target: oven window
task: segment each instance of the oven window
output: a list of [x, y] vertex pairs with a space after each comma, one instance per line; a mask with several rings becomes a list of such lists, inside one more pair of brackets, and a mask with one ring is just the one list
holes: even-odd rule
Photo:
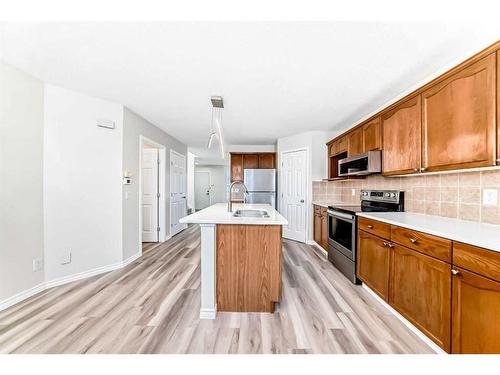
[[338, 243], [347, 249], [352, 251], [352, 239], [353, 223], [349, 222], [350, 221], [345, 221], [339, 218], [330, 216], [329, 219], [329, 235], [330, 239]]

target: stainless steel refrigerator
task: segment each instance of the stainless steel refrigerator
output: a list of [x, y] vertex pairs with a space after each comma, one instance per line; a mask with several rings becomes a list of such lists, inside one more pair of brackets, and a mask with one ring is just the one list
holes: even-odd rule
[[245, 203], [265, 203], [269, 204], [276, 209], [276, 169], [244, 169], [244, 183], [247, 188], [248, 192], [245, 196]]

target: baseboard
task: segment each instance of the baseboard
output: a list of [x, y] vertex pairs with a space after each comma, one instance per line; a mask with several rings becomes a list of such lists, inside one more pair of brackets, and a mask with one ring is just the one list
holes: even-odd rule
[[421, 331], [409, 321], [393, 308], [385, 301], [365, 284], [363, 282], [362, 287], [390, 312], [408, 328], [423, 341], [433, 350], [439, 354], [449, 354], [446, 352], [429, 338]]
[[0, 311], [4, 310], [30, 297], [47, 289], [44, 282], [33, 287], [16, 294], [0, 302]]
[[216, 309], [200, 309], [200, 319], [215, 319], [216, 317], [217, 311], [217, 307], [214, 308]]
[[0, 311], [4, 310], [36, 294], [48, 289], [83, 279], [123, 268], [142, 256], [142, 253], [138, 252], [125, 260], [105, 266], [78, 273], [47, 281], [39, 284], [31, 288], [21, 292], [0, 302]]

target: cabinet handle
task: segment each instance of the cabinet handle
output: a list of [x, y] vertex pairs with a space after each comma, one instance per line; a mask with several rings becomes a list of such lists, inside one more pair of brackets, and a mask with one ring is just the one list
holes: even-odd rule
[[417, 239], [413, 238], [408, 239], [410, 240], [410, 243], [411, 241], [414, 245], [417, 241]]
[[373, 229], [373, 225], [367, 225], [368, 230], [369, 229]]
[[392, 243], [388, 243], [388, 247], [391, 248], [395, 247], [394, 246]]
[[456, 276], [460, 274], [460, 271], [455, 269], [452, 269], [451, 271], [452, 275]]
[[383, 244], [386, 248], [388, 245], [388, 243], [384, 241]]
[[428, 169], [425, 167], [424, 167], [420, 168], [421, 173], [422, 172], [424, 172]]
[[420, 170], [418, 168], [414, 168], [414, 172], [418, 172]]

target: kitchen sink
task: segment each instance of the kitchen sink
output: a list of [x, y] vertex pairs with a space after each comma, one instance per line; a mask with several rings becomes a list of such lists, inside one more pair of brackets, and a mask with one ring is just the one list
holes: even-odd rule
[[254, 210], [246, 209], [248, 210], [243, 210], [237, 209], [233, 214], [234, 217], [242, 217], [261, 218], [265, 218], [269, 217], [267, 211], [263, 210]]

